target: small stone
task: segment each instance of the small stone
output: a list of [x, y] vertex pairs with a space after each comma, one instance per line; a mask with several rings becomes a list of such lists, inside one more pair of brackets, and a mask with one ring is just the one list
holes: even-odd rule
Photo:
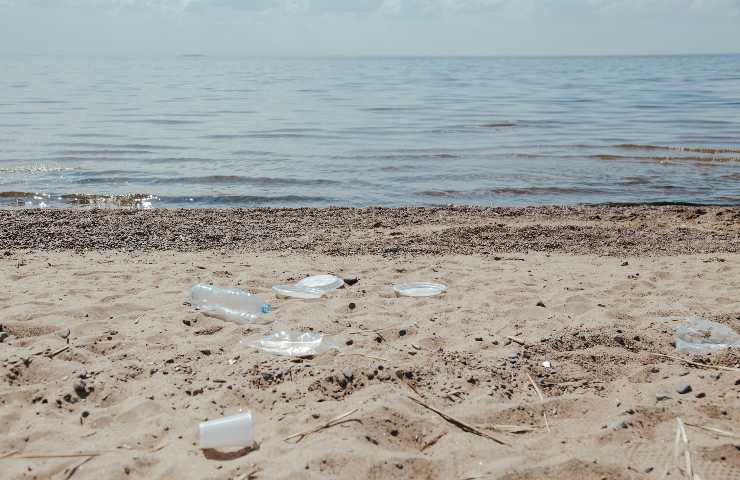
[[208, 356], [212, 353], [210, 349], [201, 349], [200, 352], [201, 353], [204, 355]]
[[614, 341], [620, 345], [623, 346], [625, 345], [625, 341], [624, 337], [620, 335], [617, 335], [613, 337]]
[[183, 319], [182, 322], [183, 324], [187, 326], [191, 326], [191, 320], [187, 319]]
[[9, 339], [9, 334], [6, 332], [0, 332], [0, 343], [4, 342], [8, 337]]
[[736, 379], [736, 380], [734, 384], [736, 386], [740, 385], [740, 378]]
[[695, 395], [696, 398], [704, 398], [706, 397], [706, 393], [702, 392], [700, 392]]
[[621, 266], [624, 267], [629, 265], [629, 262], [625, 261], [623, 262], [622, 262]]
[[690, 371], [688, 370], [683, 370], [678, 373], [678, 376], [686, 376], [690, 374]]
[[85, 418], [89, 417], [90, 413], [88, 411], [84, 411], [81, 413], [81, 417], [84, 418]]
[[543, 301], [538, 301], [536, 305], [536, 306], [545, 308], [546, 306]]
[[483, 340], [483, 338], [481, 337], [477, 337], [476, 336], [475, 341], [480, 342], [484, 341]]
[[651, 473], [654, 469], [655, 468], [651, 466], [649, 467], [648, 467], [644, 469], [644, 473]]
[[399, 330], [399, 336], [405, 336], [407, 333], [408, 332], [404, 329], [400, 329], [402, 330]]
[[348, 307], [350, 310], [354, 310], [356, 308], [356, 304], [354, 302], [350, 302], [348, 305]]
[[353, 380], [353, 371], [351, 368], [347, 368], [343, 370], [342, 373], [343, 374], [345, 379], [349, 382], [352, 382]]
[[343, 279], [344, 283], [348, 285], [348, 286], [352, 286], [359, 282], [359, 278], [355, 277], [352, 278], [345, 278]]
[[74, 383], [73, 388], [78, 397], [82, 398], [86, 398], [92, 390], [92, 388], [87, 386], [83, 379]]
[[63, 339], [67, 339], [70, 336], [71, 332], [69, 328], [67, 328], [57, 332], [57, 335]]
[[656, 394], [656, 400], [658, 401], [662, 401], [671, 399], [671, 397], [665, 394]]
[[692, 387], [688, 384], [680, 384], [676, 389], [677, 393], [681, 394], [685, 394], [690, 392], [692, 391]]
[[354, 340], [350, 339], [345, 342], [345, 344], [348, 346], [350, 346], [354, 344]]

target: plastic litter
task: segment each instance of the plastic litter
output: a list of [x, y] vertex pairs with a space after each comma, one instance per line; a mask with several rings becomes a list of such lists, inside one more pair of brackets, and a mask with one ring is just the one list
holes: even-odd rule
[[293, 285], [276, 285], [271, 288], [278, 296], [305, 299], [317, 299], [322, 297], [327, 291], [319, 289], [316, 288], [300, 287]]
[[253, 444], [252, 413], [248, 411], [243, 413], [205, 422], [199, 423], [199, 443], [201, 449], [240, 448], [251, 447]]
[[696, 353], [704, 353], [713, 352], [733, 347], [740, 348], [740, 335], [731, 328], [721, 324], [700, 318], [694, 318], [689, 320], [683, 325], [679, 326], [676, 330], [676, 348], [679, 352]]
[[261, 316], [270, 312], [271, 308], [261, 297], [238, 289], [230, 289], [220, 288], [205, 284], [197, 284], [192, 287], [191, 294], [191, 304], [196, 308], [211, 316], [238, 323], [269, 323], [269, 320], [261, 319]]
[[276, 285], [271, 288], [278, 296], [306, 299], [316, 299], [320, 298], [329, 291], [337, 289], [344, 285], [344, 280], [333, 275], [317, 275], [307, 277], [293, 285]]
[[254, 340], [250, 340], [242, 341], [248, 346], [257, 348], [269, 353], [282, 356], [297, 357], [314, 356], [332, 349], [338, 349], [335, 342], [319, 333], [308, 332], [280, 331], [273, 334]]
[[543, 367], [546, 368], [551, 368], [551, 366], [552, 366], [550, 361], [543, 361], [542, 364]]
[[316, 275], [307, 277], [296, 283], [296, 286], [306, 288], [314, 288], [328, 291], [340, 288], [345, 283], [342, 279], [332, 275]]
[[394, 289], [397, 295], [413, 297], [426, 297], [438, 295], [444, 293], [447, 289], [446, 285], [437, 283], [419, 282], [407, 283], [394, 285]]

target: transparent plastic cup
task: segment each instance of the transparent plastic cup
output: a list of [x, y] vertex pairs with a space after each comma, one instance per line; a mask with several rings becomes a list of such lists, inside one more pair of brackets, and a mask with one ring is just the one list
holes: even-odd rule
[[412, 283], [406, 283], [394, 285], [394, 289], [397, 295], [401, 296], [416, 297], [427, 297], [439, 295], [443, 293], [447, 290], [447, 286], [443, 284], [424, 282], [416, 282]]
[[251, 447], [253, 443], [252, 416], [251, 410], [239, 414], [205, 422], [201, 422], [199, 426], [199, 443], [201, 449], [245, 448]]

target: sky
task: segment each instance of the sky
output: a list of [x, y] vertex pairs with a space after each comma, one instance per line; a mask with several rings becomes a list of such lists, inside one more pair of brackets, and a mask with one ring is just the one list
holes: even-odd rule
[[558, 55], [740, 53], [740, 0], [0, 0], [0, 54], [161, 55], [194, 54], [252, 56], [399, 55]]

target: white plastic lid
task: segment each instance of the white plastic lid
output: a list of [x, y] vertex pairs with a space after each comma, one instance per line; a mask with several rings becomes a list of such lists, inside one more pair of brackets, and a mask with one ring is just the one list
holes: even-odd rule
[[421, 282], [410, 283], [398, 284], [393, 287], [397, 294], [401, 296], [418, 297], [426, 297], [438, 295], [445, 292], [448, 289], [446, 285], [437, 283]]
[[271, 288], [278, 296], [305, 299], [317, 299], [322, 297], [326, 291], [321, 289], [308, 287], [302, 287], [290, 285], [276, 285]]
[[319, 289], [327, 291], [339, 288], [344, 285], [344, 281], [336, 276], [326, 274], [328, 275], [316, 275], [307, 277], [296, 283], [296, 287], [302, 287]]

